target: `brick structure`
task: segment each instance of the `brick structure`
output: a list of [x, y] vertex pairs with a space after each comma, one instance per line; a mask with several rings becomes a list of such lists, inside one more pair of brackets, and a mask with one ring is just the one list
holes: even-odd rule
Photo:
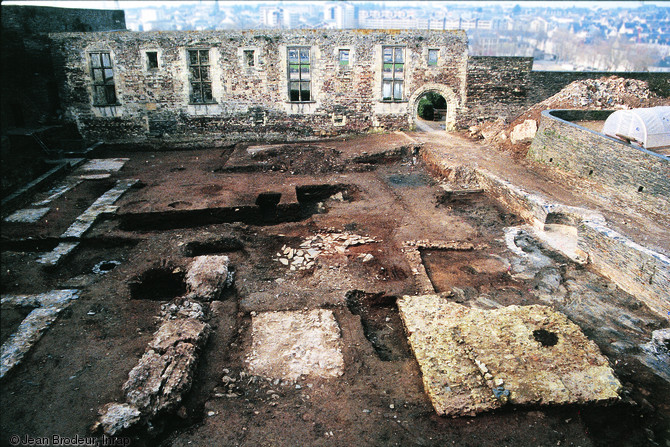
[[80, 131], [87, 138], [139, 140], [155, 137], [190, 138], [224, 137], [229, 140], [254, 139], [287, 140], [384, 129], [391, 130], [412, 128], [418, 101], [428, 91], [438, 92], [448, 101], [448, 122], [454, 122], [466, 98], [467, 37], [464, 31], [285, 30], [281, 31], [240, 31], [71, 33], [51, 35], [53, 59], [59, 79], [60, 97], [68, 120], [76, 122]]

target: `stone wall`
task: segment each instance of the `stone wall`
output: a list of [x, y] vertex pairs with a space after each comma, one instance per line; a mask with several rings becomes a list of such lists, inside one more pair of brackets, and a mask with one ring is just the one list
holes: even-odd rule
[[578, 247], [589, 255], [589, 261], [600, 273], [609, 278], [624, 290], [641, 299], [653, 310], [666, 318], [670, 317], [670, 259], [659, 253], [648, 249], [636, 243], [609, 228], [602, 222], [585, 218], [578, 226]]
[[512, 57], [472, 56], [468, 58], [467, 79], [467, 109], [460, 114], [458, 121], [459, 127], [467, 127], [478, 122], [494, 120], [499, 117], [514, 118], [527, 108], [552, 96], [574, 81], [612, 76], [646, 81], [653, 92], [661, 96], [670, 97], [670, 73], [632, 72], [575, 72], [553, 71], [532, 71], [533, 57]]
[[[416, 102], [426, 89], [440, 91], [457, 111], [465, 102], [467, 39], [463, 31], [284, 30], [280, 31], [242, 31], [75, 33], [51, 35], [53, 60], [60, 80], [60, 95], [68, 120], [76, 122], [82, 134], [88, 138], [136, 140], [155, 137], [198, 138], [224, 137], [231, 140], [245, 139], [284, 140], [363, 132], [379, 129], [408, 129], [412, 127]], [[92, 51], [110, 51], [114, 70], [114, 81], [118, 103], [108, 107], [94, 107], [92, 99], [92, 80], [88, 54]], [[310, 49], [311, 98], [308, 102], [289, 101], [287, 56], [287, 46], [304, 46]], [[404, 88], [402, 101], [382, 101], [382, 46], [396, 45], [404, 48]], [[188, 49], [209, 49], [213, 101], [209, 104], [193, 104], [190, 97]], [[158, 68], [147, 69], [147, 52], [157, 52]], [[438, 65], [428, 66], [428, 49], [439, 49]], [[341, 65], [337, 57], [341, 49], [349, 50], [349, 65]], [[253, 66], [249, 65], [246, 51], [253, 52]]]
[[657, 215], [662, 218], [670, 213], [670, 159], [663, 155], [640, 148], [572, 123], [558, 117], [575, 119], [577, 111], [550, 111], [543, 111], [538, 130], [528, 153], [527, 157], [579, 176], [596, 180], [614, 194], [641, 211], [653, 216]]
[[6, 6], [2, 4], [2, 17], [1, 62], [2, 80], [1, 93], [2, 115], [1, 124], [3, 132], [8, 129], [19, 127], [30, 127], [56, 121], [59, 107], [57, 90], [49, 48], [49, 41], [47, 33], [74, 31], [103, 31], [125, 29], [125, 16], [122, 10], [96, 10], [27, 6]]
[[542, 234], [547, 224], [555, 223], [556, 216], [561, 216], [564, 224], [576, 227], [577, 245], [575, 252], [568, 244], [553, 244], [551, 239], [543, 239], [544, 243], [568, 257], [579, 262], [587, 262], [601, 274], [609, 278], [624, 290], [640, 299], [661, 316], [668, 318], [670, 310], [670, 259], [662, 253], [654, 251], [635, 242], [624, 235], [611, 229], [603, 216], [596, 212], [586, 209], [549, 201], [544, 196], [526, 191], [480, 167], [459, 166], [429, 150], [422, 150], [421, 155], [430, 170], [456, 184], [483, 188], [485, 193], [505, 209], [516, 214]]
[[478, 121], [494, 120], [500, 116], [506, 117], [516, 115], [529, 105], [529, 101], [531, 81], [532, 57], [505, 57], [471, 56], [468, 60], [467, 77], [468, 81], [467, 90], [467, 113], [462, 114], [459, 120], [461, 127]]

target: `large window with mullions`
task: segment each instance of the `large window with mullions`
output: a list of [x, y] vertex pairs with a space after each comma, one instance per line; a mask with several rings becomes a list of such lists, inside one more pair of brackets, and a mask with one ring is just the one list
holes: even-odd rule
[[210, 74], [210, 64], [209, 49], [190, 49], [188, 52], [189, 76], [190, 84], [190, 102], [193, 104], [199, 104], [214, 103], [212, 92], [212, 86]]
[[108, 106], [117, 104], [117, 99], [115, 91], [114, 78], [111, 56], [109, 52], [89, 52], [91, 72], [93, 83], [93, 104], [96, 106]]
[[398, 46], [382, 46], [383, 57], [382, 78], [382, 100], [387, 101], [403, 101], [404, 69], [404, 47]]
[[311, 82], [310, 47], [288, 47], [288, 82], [289, 100], [292, 102], [308, 102], [312, 100], [311, 89]]

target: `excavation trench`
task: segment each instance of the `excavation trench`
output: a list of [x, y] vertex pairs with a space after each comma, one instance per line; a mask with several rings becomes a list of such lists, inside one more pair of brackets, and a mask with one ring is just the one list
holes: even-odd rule
[[346, 293], [346, 301], [348, 309], [355, 315], [360, 316], [365, 336], [370, 343], [379, 359], [383, 361], [395, 361], [410, 358], [411, 354], [403, 329], [402, 323], [395, 303], [397, 298], [383, 293], [369, 293], [359, 290], [353, 290]]
[[355, 188], [346, 184], [324, 184], [320, 185], [310, 185], [296, 186], [297, 203], [280, 203], [282, 194], [274, 192], [264, 192], [259, 194], [254, 205], [247, 205], [220, 207], [213, 207], [202, 209], [180, 209], [152, 212], [119, 213], [113, 218], [119, 221], [119, 228], [128, 231], [164, 230], [180, 228], [191, 228], [209, 225], [238, 222], [253, 225], [263, 226], [302, 221], [315, 214], [327, 212], [322, 202], [335, 194], [342, 193], [343, 200], [352, 200]]
[[[205, 306], [212, 330], [207, 344], [201, 347], [192, 385], [179, 407], [154, 419], [158, 439], [132, 434], [134, 444], [214, 445], [309, 444], [452, 444], [467, 435], [487, 446], [503, 440], [516, 445], [571, 443], [586, 445], [625, 439], [642, 446], [649, 428], [661, 440], [659, 409], [670, 397], [660, 380], [618, 347], [632, 352], [663, 324], [617, 296], [620, 292], [581, 267], [548, 265], [520, 280], [512, 278], [509, 261], [514, 255], [503, 245], [504, 227], [519, 223], [518, 217], [502, 211], [479, 189], [441, 189], [420, 163], [410, 163], [413, 147], [348, 158], [346, 167], [338, 160], [328, 159], [322, 171], [346, 173], [346, 185], [335, 175], [323, 176], [317, 155], [335, 156], [357, 142], [333, 143], [334, 150], [249, 155], [244, 147], [188, 153], [200, 165], [194, 170], [176, 150], [152, 154], [126, 149], [131, 159], [119, 175], [144, 174], [145, 166], [155, 165], [155, 172], [140, 179], [147, 186], [93, 231], [137, 231], [116, 248], [110, 239], [84, 239], [73, 257], [48, 274], [49, 285], [63, 286], [71, 278], [87, 275], [98, 281], [45, 334], [36, 353], [6, 386], [22, 390], [23, 396], [4, 394], [3, 429], [54, 431], [54, 414], [72, 414], [66, 420], [72, 433], [90, 426], [96, 397], [75, 393], [95, 385], [109, 401], [116, 401], [132, 363], [141, 355], [157, 328], [155, 321], [162, 304], [179, 300], [186, 292], [184, 267], [197, 256], [226, 254], [236, 270], [235, 286]], [[653, 408], [623, 404], [597, 409], [587, 405], [502, 411], [465, 421], [437, 418], [422, 385], [420, 372], [406, 338], [396, 299], [417, 293], [414, 267], [424, 267], [429, 284], [447, 301], [488, 308], [548, 303], [537, 298], [540, 291], [602, 347], [637, 402], [645, 399]], [[345, 361], [343, 375], [326, 379], [306, 375], [295, 382], [252, 376], [246, 356], [254, 349], [252, 320], [258, 315], [289, 310], [306, 314], [318, 308], [335, 313]], [[10, 274], [3, 271], [3, 283], [21, 284], [10, 291], [18, 293], [46, 274], [35, 266], [33, 253], [51, 249], [59, 240], [17, 240], [2, 239], [2, 248], [28, 252]], [[309, 268], [292, 270], [281, 262], [284, 247], [319, 250]], [[404, 243], [411, 239], [456, 241], [475, 247], [467, 250], [413, 247], [413, 264], [408, 264]], [[530, 337], [545, 352], [558, 351], [562, 342], [550, 326], [533, 325]], [[30, 307], [2, 313], [2, 338], [14, 331]], [[227, 185], [214, 170], [236, 156], [234, 176], [249, 182]], [[297, 185], [293, 203], [283, 202], [287, 180], [304, 183], [309, 174], [314, 185]], [[335, 239], [346, 232], [375, 240], [346, 247]], [[547, 225], [569, 225], [574, 222], [559, 214], [547, 216]], [[244, 170], [262, 160], [261, 173], [245, 180]], [[366, 140], [349, 153], [358, 154], [371, 147], [385, 147]], [[225, 206], [193, 209], [220, 197]], [[226, 191], [246, 202], [223, 202]], [[300, 246], [318, 235], [323, 245]], [[93, 304], [114, 310], [89, 312]], [[276, 170], [296, 170], [295, 178]], [[252, 195], [240, 185], [254, 185]], [[154, 203], [166, 205], [144, 213]], [[584, 295], [583, 304], [569, 300]], [[83, 374], [77, 371], [78, 364], [87, 365]], [[48, 397], [73, 395], [71, 400]], [[36, 411], [49, 405], [50, 412]], [[256, 179], [267, 174], [268, 182]], [[71, 363], [62, 360], [76, 355]]]

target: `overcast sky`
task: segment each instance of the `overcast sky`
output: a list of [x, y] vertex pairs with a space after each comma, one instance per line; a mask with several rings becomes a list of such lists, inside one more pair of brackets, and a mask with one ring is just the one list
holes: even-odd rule
[[[134, 0], [8, 0], [3, 2], [4, 5], [23, 5], [46, 6], [73, 8], [100, 9], [126, 9], [161, 6], [176, 6], [180, 4], [213, 4], [215, 0], [176, 0], [168, 1], [146, 0], [140, 1]], [[513, 6], [517, 4], [530, 7], [546, 6], [553, 7], [589, 7], [614, 8], [618, 7], [632, 9], [647, 4], [670, 7], [670, 2], [666, 1], [536, 1], [519, 0], [491, 1], [483, 0], [481, 1], [461, 1], [429, 2], [427, 3], [458, 4], [473, 4], [479, 6], [485, 6], [489, 4], [496, 4], [504, 6]], [[425, 2], [417, 1], [397, 0], [399, 1], [374, 1], [369, 3], [384, 4], [390, 6], [410, 5], [415, 6]], [[243, 4], [290, 4], [301, 3], [300, 1], [244, 1]], [[220, 0], [219, 6], [228, 6], [240, 5], [241, 1], [232, 1]], [[326, 3], [326, 1], [317, 0], [308, 3]], [[352, 1], [352, 3], [365, 3], [360, 1]]]

